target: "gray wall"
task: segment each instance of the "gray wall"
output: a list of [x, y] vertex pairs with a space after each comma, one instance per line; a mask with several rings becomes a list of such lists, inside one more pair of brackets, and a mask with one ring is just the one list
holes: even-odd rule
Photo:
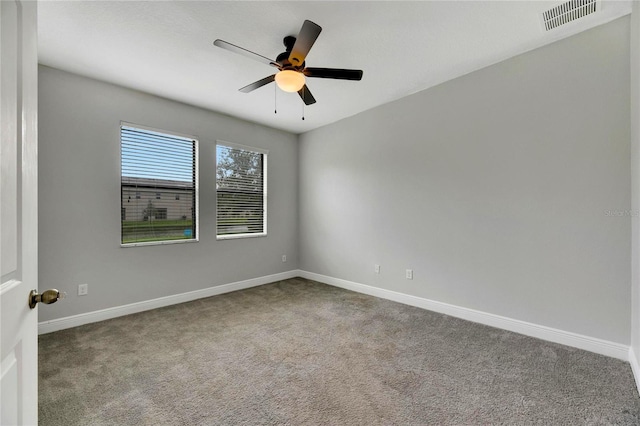
[[[39, 269], [41, 288], [55, 287], [69, 294], [64, 302], [40, 310], [41, 321], [117, 306], [297, 269], [297, 139], [295, 135], [242, 121], [237, 119], [41, 66], [39, 70]], [[120, 163], [119, 126], [122, 121], [198, 136], [200, 143], [200, 242], [159, 246], [120, 248]], [[268, 149], [268, 237], [217, 241], [215, 235], [215, 139]], [[89, 295], [77, 297], [77, 284], [89, 283]], [[287, 264], [281, 261], [281, 254], [288, 254]]]
[[[624, 18], [300, 136], [299, 153], [300, 268], [309, 271], [629, 345], [630, 327], [630, 206], [629, 17]], [[404, 279], [406, 268], [414, 269], [414, 280]], [[380, 275], [373, 274], [376, 262], [382, 266]]]
[[[632, 211], [640, 215], [640, 2], [633, 2], [633, 9], [631, 17], [630, 51], [631, 89], [631, 162], [632, 182], [631, 186], [632, 194]], [[632, 232], [631, 281], [632, 289], [631, 300], [632, 304], [631, 321], [631, 346], [636, 359], [630, 361], [640, 367], [640, 229], [639, 216], [635, 214], [632, 218]], [[637, 377], [637, 385], [640, 390], [640, 377]]]

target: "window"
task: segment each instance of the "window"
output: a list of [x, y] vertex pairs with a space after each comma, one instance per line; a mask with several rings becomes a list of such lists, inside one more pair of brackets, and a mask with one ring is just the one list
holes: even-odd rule
[[165, 220], [167, 219], [167, 208], [156, 208], [155, 211], [155, 219], [158, 220], [160, 219]]
[[267, 234], [266, 220], [267, 192], [267, 157], [268, 151], [219, 141], [216, 147], [216, 183], [217, 205], [217, 238], [222, 239], [262, 236]]
[[[193, 241], [198, 241], [198, 141], [193, 138], [130, 125], [122, 123], [121, 128], [121, 245], [131, 246]], [[160, 198], [162, 191], [178, 194], [174, 201], [170, 197]]]

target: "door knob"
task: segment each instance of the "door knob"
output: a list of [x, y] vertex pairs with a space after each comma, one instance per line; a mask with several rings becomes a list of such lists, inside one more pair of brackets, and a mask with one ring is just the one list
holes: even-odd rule
[[51, 304], [65, 297], [65, 293], [62, 293], [55, 289], [50, 289], [40, 294], [35, 290], [31, 290], [29, 297], [29, 306], [32, 310], [36, 307], [37, 303], [41, 302], [45, 304]]

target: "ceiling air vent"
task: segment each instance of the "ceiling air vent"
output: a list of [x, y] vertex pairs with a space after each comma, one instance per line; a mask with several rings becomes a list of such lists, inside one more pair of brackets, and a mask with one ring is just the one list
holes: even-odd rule
[[542, 18], [546, 31], [549, 31], [570, 22], [596, 12], [599, 6], [600, 0], [571, 0], [548, 10], [542, 13]]

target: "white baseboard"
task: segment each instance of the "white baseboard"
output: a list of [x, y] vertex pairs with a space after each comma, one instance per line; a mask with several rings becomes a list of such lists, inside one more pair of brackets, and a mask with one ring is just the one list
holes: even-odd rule
[[[397, 292], [305, 271], [299, 271], [299, 276], [316, 281], [357, 292], [429, 310], [478, 323], [557, 343], [585, 350], [626, 361], [629, 361], [630, 350], [629, 346], [536, 324], [458, 306]], [[640, 376], [636, 374], [636, 383], [640, 383], [638, 380]]]
[[221, 294], [258, 286], [299, 276], [299, 271], [294, 270], [285, 272], [256, 278], [184, 293], [149, 300], [105, 309], [42, 322], [38, 323], [38, 334], [44, 334], [91, 323], [167, 306], [191, 301]]
[[630, 346], [629, 351], [629, 360], [638, 390], [640, 395], [640, 361], [637, 356], [632, 346]]
[[301, 270], [293, 270], [285, 272], [164, 297], [42, 322], [38, 323], [38, 333], [43, 334], [140, 312], [258, 286], [298, 276], [349, 290], [433, 311], [478, 323], [585, 350], [630, 362], [636, 379], [636, 383], [640, 384], [640, 364], [629, 346], [514, 319], [393, 291]]

